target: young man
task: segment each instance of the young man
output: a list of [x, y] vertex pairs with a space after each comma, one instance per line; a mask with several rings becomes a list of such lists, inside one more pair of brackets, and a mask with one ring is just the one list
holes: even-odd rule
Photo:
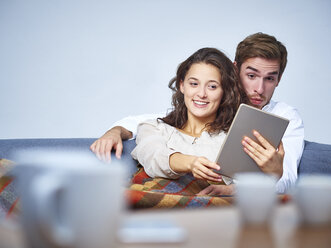
[[[234, 63], [237, 67], [241, 82], [243, 85], [249, 98], [251, 105], [268, 112], [281, 116], [290, 120], [290, 122], [279, 147], [275, 150], [258, 132], [254, 133], [259, 143], [257, 143], [248, 138], [243, 139], [242, 144], [245, 151], [257, 164], [263, 172], [276, 175], [279, 179], [277, 183], [277, 189], [279, 193], [284, 193], [294, 184], [297, 178], [297, 168], [300, 161], [304, 146], [304, 130], [303, 123], [296, 109], [282, 102], [276, 102], [271, 100], [273, 94], [275, 89], [278, 85], [287, 63], [287, 51], [284, 45], [272, 36], [261, 33], [257, 33], [247, 37], [238, 44]], [[122, 140], [131, 138], [135, 136], [138, 124], [145, 120], [165, 116], [165, 114], [160, 114], [156, 115], [146, 115], [127, 117], [115, 123], [113, 127], [91, 145], [91, 149], [99, 158], [110, 162], [110, 154], [112, 149], [116, 149], [116, 155], [119, 159], [123, 150]], [[211, 185], [199, 193], [204, 194], [219, 195], [234, 194], [234, 185]]]

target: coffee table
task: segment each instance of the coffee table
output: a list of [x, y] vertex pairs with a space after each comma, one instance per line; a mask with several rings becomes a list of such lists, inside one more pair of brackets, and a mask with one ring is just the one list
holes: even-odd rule
[[[203, 209], [194, 209], [146, 210], [126, 211], [123, 217], [124, 220], [138, 219], [142, 221], [155, 220], [161, 221], [165, 220], [173, 222], [187, 231], [187, 237], [183, 242], [175, 243], [134, 243], [128, 244], [118, 239], [113, 247], [124, 248], [141, 248], [158, 247], [163, 248], [167, 247], [172, 248], [208, 248], [212, 247], [233, 248], [248, 248], [252, 247], [257, 248], [261, 247], [290, 248], [312, 247], [317, 248], [331, 247], [331, 226], [305, 226], [300, 224], [299, 219], [299, 215], [295, 205], [288, 203], [276, 207], [271, 223], [260, 226], [247, 226], [241, 222], [239, 210], [235, 206], [225, 207], [218, 207]], [[0, 228], [0, 247], [10, 247], [21, 248], [25, 247], [23, 238], [19, 228], [14, 225], [12, 227]]]
[[188, 236], [186, 240], [180, 243], [171, 244], [163, 243], [154, 244], [142, 243], [128, 244], [118, 241], [117, 247], [139, 248], [146, 247], [187, 247], [191, 248], [228, 247], [243, 247], [247, 248], [270, 247], [281, 248], [292, 247], [298, 248], [301, 247], [331, 247], [331, 226], [314, 226], [316, 227], [302, 225], [299, 221], [299, 215], [295, 205], [291, 203], [287, 203], [276, 207], [271, 221], [261, 226], [249, 226], [241, 223], [240, 212], [236, 207], [219, 207], [205, 209], [179, 210], [172, 209], [170, 210], [147, 210], [128, 212], [124, 217], [128, 219], [133, 218], [141, 218], [142, 220], [157, 219], [171, 220], [188, 231]]

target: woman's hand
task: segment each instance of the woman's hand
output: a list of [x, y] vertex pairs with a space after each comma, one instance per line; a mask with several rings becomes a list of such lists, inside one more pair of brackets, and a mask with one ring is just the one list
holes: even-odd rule
[[220, 168], [221, 167], [214, 162], [209, 161], [207, 158], [203, 157], [199, 157], [193, 156], [194, 158], [192, 161], [189, 166], [190, 170], [195, 178], [200, 179], [208, 180], [218, 182], [222, 181], [222, 177], [218, 174], [213, 171], [213, 169], [219, 170]]
[[222, 181], [222, 177], [218, 174], [213, 171], [214, 169], [219, 170], [220, 166], [214, 162], [211, 161], [204, 157], [200, 157], [191, 155], [187, 155], [179, 153], [175, 153], [170, 156], [170, 166], [172, 170], [178, 173], [186, 173], [191, 172], [195, 178], [200, 179], [208, 180], [216, 182], [220, 182]]

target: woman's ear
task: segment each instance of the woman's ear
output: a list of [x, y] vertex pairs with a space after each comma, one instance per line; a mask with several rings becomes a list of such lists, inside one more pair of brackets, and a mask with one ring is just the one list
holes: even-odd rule
[[182, 81], [180, 81], [180, 89], [181, 93], [185, 94], [184, 93], [184, 84], [183, 86], [184, 82]]
[[234, 60], [233, 64], [237, 73], [239, 73], [239, 69], [238, 68], [236, 60], [235, 62]]
[[238, 68], [236, 60], [235, 62], [234, 60], [233, 64], [236, 70], [238, 71]]

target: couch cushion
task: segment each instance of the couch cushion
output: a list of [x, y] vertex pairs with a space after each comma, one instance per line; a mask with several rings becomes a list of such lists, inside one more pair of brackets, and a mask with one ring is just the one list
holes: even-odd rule
[[14, 159], [13, 158], [15, 151], [19, 150], [32, 148], [36, 147], [48, 148], [56, 150], [62, 149], [89, 150], [89, 146], [94, 142], [95, 138], [49, 138], [47, 139], [0, 139], [0, 158]]
[[311, 173], [318, 174], [331, 174], [331, 145], [323, 144], [314, 142], [306, 141], [305, 142], [305, 147], [303, 153], [298, 170], [299, 175], [300, 174], [306, 174], [308, 173], [313, 174]]
[[[13, 162], [7, 159], [15, 160], [15, 152], [21, 150], [39, 148], [46, 148], [52, 150], [73, 150], [88, 151], [92, 153], [89, 148], [95, 139], [93, 138], [78, 138], [74, 139], [0, 139], [0, 220], [9, 216], [16, 216], [20, 213], [19, 200], [19, 193], [17, 189], [17, 176], [19, 172], [15, 167]], [[135, 146], [135, 141], [133, 140], [123, 141], [124, 148], [121, 160], [124, 166], [128, 166], [131, 176], [136, 170], [136, 161], [132, 159], [130, 154]], [[112, 154], [112, 159], [116, 160], [114, 154]]]
[[5, 159], [0, 159], [0, 220], [7, 217], [14, 215], [16, 216], [19, 212], [18, 201], [17, 184], [17, 180], [14, 178], [8, 175], [10, 172], [14, 167], [15, 166], [13, 162]]
[[[63, 150], [70, 150], [77, 151], [91, 152], [89, 147], [97, 138], [50, 138], [48, 139], [0, 139], [0, 158], [4, 158], [16, 161], [15, 160], [15, 153], [19, 150], [31, 149], [36, 148], [46, 148], [52, 150], [58, 151]], [[136, 161], [132, 159], [130, 154], [136, 145], [135, 140], [127, 140], [123, 142], [123, 151], [122, 155], [121, 160], [129, 169], [131, 175], [135, 172], [136, 168]], [[112, 159], [116, 160], [116, 158], [113, 151], [112, 155]]]

